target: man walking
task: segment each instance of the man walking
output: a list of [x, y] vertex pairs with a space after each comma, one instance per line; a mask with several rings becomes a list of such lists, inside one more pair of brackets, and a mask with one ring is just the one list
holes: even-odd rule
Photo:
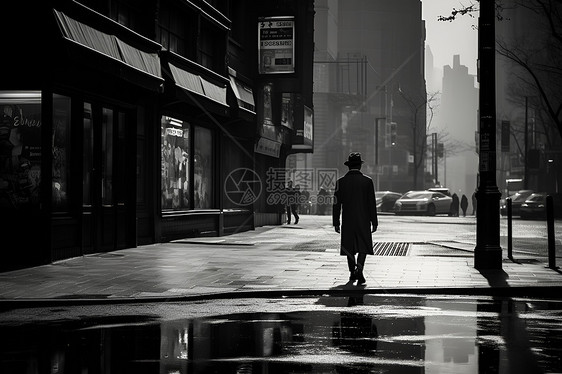
[[285, 190], [287, 200], [286, 204], [287, 220], [287, 224], [290, 224], [292, 215], [294, 215], [295, 220], [295, 224], [298, 224], [299, 219], [298, 210], [298, 206], [299, 192], [297, 189], [293, 188], [292, 181], [288, 181], [286, 191]]
[[[345, 175], [337, 180], [334, 196], [333, 211], [333, 225], [336, 232], [341, 233], [341, 240], [340, 255], [346, 255], [350, 274], [349, 281], [358, 280], [358, 285], [366, 283], [363, 273], [365, 262], [367, 255], [373, 255], [373, 245], [371, 233], [377, 231], [378, 223], [374, 185], [371, 178], [365, 175], [360, 171], [363, 161], [360, 153], [354, 152], [349, 155], [348, 159], [344, 164], [350, 169]], [[342, 216], [342, 224], [340, 230], [340, 212]]]

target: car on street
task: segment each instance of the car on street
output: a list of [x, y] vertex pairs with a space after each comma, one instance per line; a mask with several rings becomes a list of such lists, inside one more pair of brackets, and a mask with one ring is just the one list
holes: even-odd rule
[[422, 190], [420, 191], [410, 191], [406, 193], [396, 201], [394, 208], [395, 214], [399, 215], [404, 214], [418, 214], [432, 216], [439, 214], [449, 214], [450, 208], [452, 202], [452, 198], [442, 193], [426, 190]]
[[522, 203], [520, 207], [519, 214], [521, 219], [540, 218], [546, 218], [546, 201], [547, 193], [533, 193]]
[[427, 191], [438, 192], [442, 193], [448, 196], [452, 196], [450, 191], [449, 188], [443, 187], [432, 187], [427, 189], [429, 190]]
[[[528, 190], [520, 190], [513, 194], [509, 196], [512, 202], [512, 216], [519, 216], [520, 207], [525, 201], [528, 197], [532, 195], [534, 191], [526, 189]], [[500, 213], [503, 217], [507, 215], [507, 199], [501, 199], [500, 204]]]
[[403, 195], [397, 192], [391, 191], [375, 191], [376, 203], [377, 211], [382, 212], [394, 212], [394, 205], [396, 201]]

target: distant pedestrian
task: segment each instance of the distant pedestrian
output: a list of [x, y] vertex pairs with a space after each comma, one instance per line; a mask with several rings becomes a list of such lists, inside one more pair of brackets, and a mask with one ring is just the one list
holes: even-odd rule
[[321, 187], [320, 190], [317, 195], [317, 214], [320, 215], [324, 215], [326, 211], [327, 202], [328, 198], [328, 192], [325, 187]]
[[302, 192], [302, 196], [300, 200], [302, 200], [300, 202], [302, 210], [298, 211], [301, 212], [304, 214], [310, 214], [310, 192], [305, 188]]
[[287, 219], [287, 224], [290, 224], [293, 214], [295, 219], [295, 224], [298, 224], [299, 219], [298, 210], [298, 198], [297, 196], [298, 192], [292, 185], [292, 181], [288, 181], [287, 186], [285, 190], [286, 205]]
[[[349, 280], [352, 282], [358, 280], [358, 285], [366, 283], [363, 273], [367, 255], [373, 255], [373, 245], [371, 233], [377, 231], [378, 223], [374, 185], [371, 178], [365, 175], [360, 171], [363, 161], [360, 153], [349, 153], [348, 159], [344, 164], [350, 169], [345, 175], [337, 180], [335, 189], [332, 215], [335, 231], [341, 234], [340, 255], [347, 256], [348, 267], [350, 274]], [[342, 223], [340, 231], [340, 212], [342, 216]]]
[[476, 190], [475, 191], [472, 195], [472, 206], [473, 210], [472, 211], [472, 215], [476, 215], [477, 207]]
[[463, 217], [466, 217], [466, 213], [468, 206], [468, 200], [465, 194], [463, 194], [461, 198], [460, 205], [463, 213]]
[[449, 216], [458, 217], [459, 213], [459, 199], [457, 194], [455, 193], [453, 193], [452, 198], [452, 202], [450, 208]]
[[296, 185], [294, 189], [293, 197], [293, 201], [294, 203], [291, 208], [295, 217], [295, 224], [298, 224], [299, 218], [299, 214], [301, 211], [301, 206], [300, 202], [302, 198], [301, 195], [300, 185]]

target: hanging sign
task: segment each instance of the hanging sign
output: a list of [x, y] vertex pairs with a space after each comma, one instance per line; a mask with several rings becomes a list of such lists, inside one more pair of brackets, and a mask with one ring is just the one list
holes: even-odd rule
[[295, 69], [294, 56], [294, 17], [263, 17], [258, 20], [258, 40], [259, 74], [285, 73], [294, 73]]

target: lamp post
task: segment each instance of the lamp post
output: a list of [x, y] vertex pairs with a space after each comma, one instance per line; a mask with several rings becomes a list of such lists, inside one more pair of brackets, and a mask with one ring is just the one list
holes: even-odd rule
[[432, 138], [432, 145], [433, 155], [432, 160], [434, 164], [434, 173], [435, 185], [436, 187], [440, 187], [438, 175], [438, 151], [437, 153], [438, 144], [437, 133], [433, 133], [431, 134]]
[[379, 151], [378, 153], [379, 146], [378, 141], [379, 143], [379, 121], [384, 120], [386, 121], [386, 117], [377, 117], [375, 120], [375, 164], [378, 168], [379, 156]]
[[480, 131], [479, 142], [479, 168], [480, 178], [476, 195], [478, 207], [477, 212], [477, 235], [474, 256], [474, 268], [479, 269], [493, 269], [500, 270], [502, 266], [502, 251], [500, 245], [500, 236], [499, 201], [501, 196], [496, 181], [496, 105], [495, 96], [496, 92], [495, 81], [495, 0], [480, 0], [479, 28], [478, 29], [479, 43], [478, 47], [479, 57], [480, 88], [479, 93], [480, 121], [479, 126]]
[[377, 117], [375, 120], [375, 161], [376, 177], [377, 175], [376, 182], [376, 187], [378, 191], [380, 185], [379, 180], [380, 182], [379, 165], [379, 121], [383, 120], [386, 121], [386, 117]]

